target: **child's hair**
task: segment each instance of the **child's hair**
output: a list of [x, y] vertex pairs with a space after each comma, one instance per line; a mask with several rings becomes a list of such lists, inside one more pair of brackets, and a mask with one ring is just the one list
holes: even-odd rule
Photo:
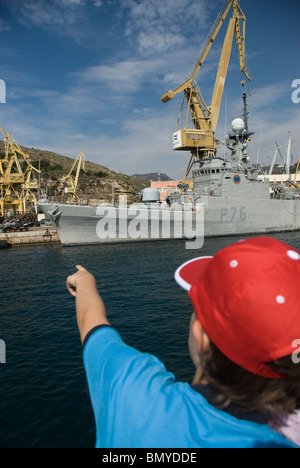
[[291, 356], [287, 356], [269, 364], [272, 369], [285, 376], [285, 379], [279, 380], [270, 379], [252, 374], [232, 362], [211, 342], [209, 351], [202, 356], [202, 378], [218, 393], [219, 397], [216, 403], [219, 407], [224, 408], [231, 403], [238, 405], [240, 409], [246, 412], [250, 412], [257, 411], [266, 415], [275, 417], [282, 413], [293, 413], [300, 405], [300, 365], [295, 364], [292, 360]]

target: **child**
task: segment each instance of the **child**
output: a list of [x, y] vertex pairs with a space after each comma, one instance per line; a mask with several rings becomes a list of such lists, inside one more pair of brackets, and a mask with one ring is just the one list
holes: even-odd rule
[[196, 370], [192, 385], [176, 381], [157, 358], [148, 354], [143, 354], [125, 344], [118, 333], [109, 324], [104, 305], [97, 291], [95, 278], [80, 265], [77, 272], [67, 279], [68, 290], [76, 297], [77, 320], [84, 349], [84, 362], [97, 430], [96, 446], [108, 448], [143, 448], [284, 447], [296, 447], [293, 443], [281, 435], [274, 422], [283, 415], [293, 414], [299, 406], [300, 394], [300, 367], [292, 361], [293, 344], [300, 336], [298, 289], [300, 278], [300, 253], [287, 245], [273, 239], [261, 237], [240, 242], [220, 251], [213, 257], [192, 260], [179, 267], [175, 274], [176, 281], [189, 292], [195, 311], [191, 319], [189, 348]]

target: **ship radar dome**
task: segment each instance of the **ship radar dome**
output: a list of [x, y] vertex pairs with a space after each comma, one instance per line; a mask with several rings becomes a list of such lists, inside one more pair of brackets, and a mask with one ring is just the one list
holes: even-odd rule
[[241, 133], [245, 128], [245, 124], [244, 122], [241, 118], [237, 118], [233, 120], [231, 125], [234, 133]]

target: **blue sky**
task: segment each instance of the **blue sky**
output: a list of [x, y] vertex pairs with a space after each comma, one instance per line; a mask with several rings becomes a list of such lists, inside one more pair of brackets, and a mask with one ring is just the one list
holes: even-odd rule
[[[160, 101], [161, 95], [184, 82], [213, 23], [223, 4], [222, 0], [0, 0], [0, 78], [6, 82], [6, 103], [0, 104], [0, 126], [7, 132], [11, 132], [20, 145], [45, 149], [75, 158], [82, 149], [87, 159], [127, 174], [164, 171], [173, 178], [183, 178], [190, 154], [172, 151], [172, 134], [176, 124], [182, 100], [181, 94], [165, 105]], [[247, 19], [246, 32], [246, 45], [248, 64], [254, 79], [246, 85], [251, 94], [249, 101], [251, 129], [255, 134], [249, 147], [249, 154], [252, 160], [266, 161], [275, 143], [280, 145], [284, 154], [288, 130], [292, 133], [293, 157], [296, 162], [300, 155], [300, 105], [292, 102], [292, 81], [300, 79], [299, 54], [300, 0], [239, 0]], [[242, 107], [239, 64], [236, 47], [234, 43], [216, 135], [222, 140], [225, 134], [225, 123], [229, 132], [231, 119], [241, 116]], [[222, 43], [227, 27], [227, 20], [196, 79], [209, 106]]]

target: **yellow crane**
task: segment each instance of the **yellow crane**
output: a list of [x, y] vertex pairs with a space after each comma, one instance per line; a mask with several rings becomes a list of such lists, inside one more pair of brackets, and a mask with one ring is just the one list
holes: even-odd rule
[[1, 158], [0, 161], [0, 175], [3, 175], [4, 173], [4, 167], [7, 161], [9, 150], [9, 142], [8, 137], [4, 132], [2, 128], [0, 126], [0, 131], [3, 135], [4, 137], [4, 141], [5, 153], [4, 158]]
[[16, 152], [13, 147], [13, 143], [10, 134], [6, 134], [1, 127], [0, 130], [4, 137], [5, 153], [5, 158], [0, 160], [0, 185], [8, 185], [12, 183], [19, 184], [24, 183], [24, 175], [22, 171], [20, 163], [18, 158]]
[[29, 163], [28, 162], [28, 166], [24, 174], [25, 181], [21, 186], [22, 191], [21, 192], [21, 197], [23, 205], [23, 212], [26, 212], [27, 206], [33, 204], [35, 208], [35, 212], [37, 213], [37, 203], [36, 192], [38, 189], [38, 183], [34, 177], [34, 172], [39, 173], [41, 172]]
[[[184, 179], [185, 181], [195, 160], [215, 156], [218, 145], [215, 135], [226, 77], [231, 53], [234, 33], [236, 37], [240, 63], [240, 69], [250, 82], [251, 78], [246, 66], [245, 53], [245, 28], [246, 18], [237, 0], [226, 0], [226, 1], [213, 26], [201, 50], [187, 79], [183, 84], [173, 91], [169, 91], [161, 97], [162, 102], [166, 103], [182, 92], [184, 93], [183, 100], [176, 128], [173, 137], [173, 150], [186, 150], [191, 152], [191, 156]], [[215, 40], [229, 12], [232, 6], [232, 13], [223, 45], [214, 88], [212, 97], [211, 104], [207, 106], [195, 79], [207, 56], [213, 43]], [[184, 124], [182, 128], [179, 128], [183, 109], [184, 102], [187, 102], [187, 110], [184, 119]]]
[[[85, 171], [85, 156], [84, 154], [81, 150], [74, 162], [68, 174], [64, 180], [68, 183], [68, 187], [65, 188], [65, 194], [69, 194], [68, 203], [76, 203], [78, 200], [77, 190], [79, 177], [81, 169]], [[75, 177], [73, 176], [73, 172], [76, 167], [77, 164], [77, 167]]]
[[300, 187], [298, 183], [297, 185], [297, 177], [299, 169], [300, 163], [300, 157], [299, 157], [295, 173], [294, 180], [294, 186]]
[[[36, 180], [30, 180], [34, 171], [39, 172], [36, 168], [33, 167], [29, 161], [30, 156], [21, 149], [14, 138], [10, 133], [6, 134], [1, 127], [0, 131], [4, 137], [5, 157], [0, 160], [0, 201], [1, 215], [4, 216], [6, 206], [11, 206], [15, 211], [17, 207], [20, 214], [26, 213], [27, 204], [35, 203], [34, 204], [37, 211], [37, 205], [35, 196], [32, 190], [37, 190], [38, 186]], [[24, 173], [21, 164], [22, 159], [26, 162], [27, 167]]]
[[17, 208], [19, 212], [23, 213], [23, 205], [21, 195], [18, 189], [24, 182], [24, 176], [21, 165], [16, 153], [13, 149], [11, 140], [0, 127], [0, 130], [4, 137], [5, 153], [5, 158], [0, 161], [0, 200], [1, 216], [4, 216], [6, 207], [11, 206], [14, 210]]

